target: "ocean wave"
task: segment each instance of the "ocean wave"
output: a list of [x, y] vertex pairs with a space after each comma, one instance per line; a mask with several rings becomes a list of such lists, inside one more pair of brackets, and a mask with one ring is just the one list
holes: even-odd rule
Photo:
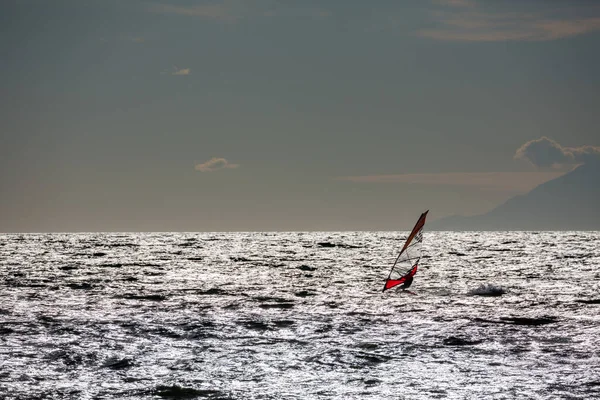
[[506, 293], [506, 289], [501, 286], [496, 285], [488, 283], [486, 284], [482, 284], [476, 288], [470, 290], [467, 294], [474, 296], [487, 296], [491, 297], [500, 296]]

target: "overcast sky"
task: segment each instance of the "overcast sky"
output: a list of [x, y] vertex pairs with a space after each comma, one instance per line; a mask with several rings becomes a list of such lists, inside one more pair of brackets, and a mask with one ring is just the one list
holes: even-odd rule
[[229, 231], [292, 230], [409, 230], [421, 212], [429, 208], [431, 220], [452, 214], [470, 215], [487, 211], [509, 198], [565, 172], [575, 160], [557, 167], [523, 155], [523, 146], [531, 141], [530, 151], [547, 145], [569, 149], [600, 145], [600, 4], [594, 1], [558, 0], [485, 1], [481, 0], [278, 0], [155, 0], [2, 0], [0, 9], [0, 231]]

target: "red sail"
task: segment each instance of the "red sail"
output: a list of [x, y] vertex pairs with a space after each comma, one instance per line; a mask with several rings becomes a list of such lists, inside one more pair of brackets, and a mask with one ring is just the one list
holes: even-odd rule
[[408, 273], [399, 279], [387, 279], [385, 284], [384, 291], [388, 289], [390, 289], [400, 284], [404, 283], [407, 279], [407, 278], [412, 277], [416, 274], [418, 267], [416, 264]]

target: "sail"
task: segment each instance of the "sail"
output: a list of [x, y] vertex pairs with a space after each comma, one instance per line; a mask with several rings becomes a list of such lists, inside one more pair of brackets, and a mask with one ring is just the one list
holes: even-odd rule
[[421, 215], [405, 242], [386, 280], [383, 290], [384, 291], [403, 283], [412, 281], [412, 277], [416, 274], [421, 256], [423, 233], [425, 222], [428, 211], [424, 211]]

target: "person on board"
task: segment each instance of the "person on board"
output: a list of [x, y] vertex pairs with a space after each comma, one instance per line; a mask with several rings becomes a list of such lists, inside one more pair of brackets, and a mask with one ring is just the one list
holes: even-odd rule
[[411, 285], [413, 281], [413, 277], [412, 276], [408, 276], [405, 281], [400, 287], [400, 289], [404, 290], [408, 289]]

